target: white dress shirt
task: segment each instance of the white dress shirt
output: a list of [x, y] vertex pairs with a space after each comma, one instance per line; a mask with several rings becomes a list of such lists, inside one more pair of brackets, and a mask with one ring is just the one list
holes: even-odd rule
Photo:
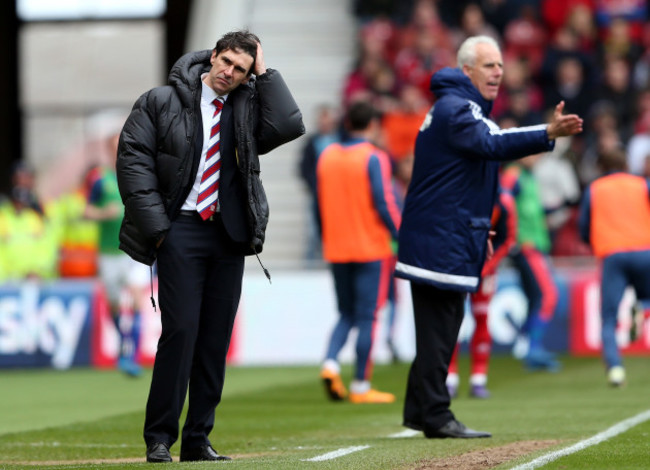
[[[181, 210], [195, 211], [197, 208], [197, 200], [199, 193], [199, 188], [205, 165], [206, 156], [208, 149], [212, 124], [213, 115], [216, 107], [211, 103], [215, 98], [219, 98], [224, 104], [229, 95], [218, 95], [212, 88], [205, 84], [203, 80], [207, 74], [203, 74], [201, 77], [202, 88], [200, 105], [203, 131], [203, 141], [200, 160], [196, 177], [190, 192], [187, 198], [181, 208]], [[218, 204], [217, 211], [220, 209]]]

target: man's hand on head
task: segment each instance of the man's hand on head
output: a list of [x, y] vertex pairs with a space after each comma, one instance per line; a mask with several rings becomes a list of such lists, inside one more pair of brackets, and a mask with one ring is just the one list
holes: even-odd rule
[[558, 137], [575, 135], [583, 131], [583, 119], [578, 116], [579, 115], [573, 114], [563, 115], [562, 113], [565, 105], [564, 101], [562, 101], [556, 105], [552, 119], [547, 128], [547, 132], [549, 140], [553, 140]]
[[264, 56], [262, 47], [259, 42], [257, 45], [257, 52], [255, 61], [255, 65], [253, 73], [257, 76], [263, 75], [266, 71], [266, 66], [264, 60]]

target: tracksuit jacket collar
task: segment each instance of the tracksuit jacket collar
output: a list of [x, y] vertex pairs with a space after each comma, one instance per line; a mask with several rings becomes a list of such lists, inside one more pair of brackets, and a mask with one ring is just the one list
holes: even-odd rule
[[430, 88], [438, 100], [446, 95], [454, 95], [464, 99], [468, 99], [479, 105], [482, 111], [484, 116], [489, 116], [494, 102], [484, 99], [477, 89], [466, 75], [458, 68], [444, 67], [433, 75], [430, 82]]

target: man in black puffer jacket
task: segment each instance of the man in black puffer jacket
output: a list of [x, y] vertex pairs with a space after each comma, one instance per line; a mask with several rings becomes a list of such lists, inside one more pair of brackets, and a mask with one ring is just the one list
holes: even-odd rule
[[125, 215], [120, 234], [120, 248], [138, 261], [150, 265], [157, 261], [162, 327], [146, 411], [144, 432], [148, 462], [168, 462], [172, 460], [169, 449], [178, 438], [178, 424], [189, 383], [189, 407], [181, 438], [181, 461], [227, 460], [212, 448], [208, 436], [213, 426], [215, 409], [221, 398], [228, 347], [241, 292], [245, 256], [261, 252], [268, 216], [268, 206], [260, 178], [259, 154], [265, 153], [305, 133], [301, 113], [279, 72], [266, 68], [259, 38], [246, 31], [226, 33], [217, 43], [215, 49], [189, 53], [179, 59], [170, 72], [169, 85], [152, 89], [138, 99], [121, 133], [117, 164], [118, 183], [125, 208]]

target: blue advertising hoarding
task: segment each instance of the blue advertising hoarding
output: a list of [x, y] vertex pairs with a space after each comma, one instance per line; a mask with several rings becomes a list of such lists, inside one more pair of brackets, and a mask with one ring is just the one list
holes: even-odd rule
[[62, 369], [77, 365], [89, 365], [91, 360], [91, 336], [90, 331], [94, 292], [96, 287], [96, 281], [76, 281], [36, 282], [26, 282], [0, 285], [0, 367], [50, 367]]

